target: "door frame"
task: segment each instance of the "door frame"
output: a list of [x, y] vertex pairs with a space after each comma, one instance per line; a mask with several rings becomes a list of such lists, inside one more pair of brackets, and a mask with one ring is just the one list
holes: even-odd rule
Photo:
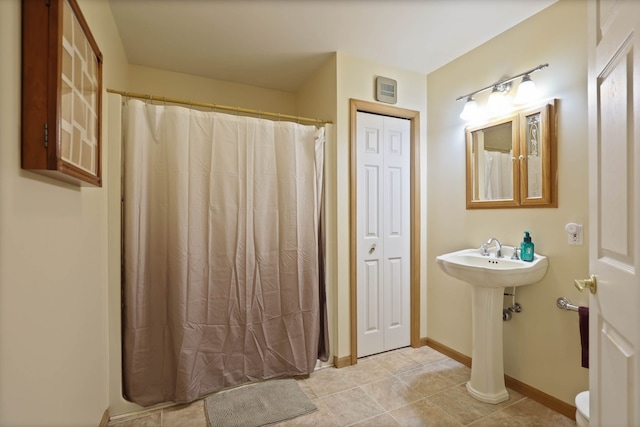
[[349, 220], [350, 232], [350, 337], [351, 349], [350, 364], [354, 366], [357, 362], [357, 237], [357, 120], [357, 112], [362, 112], [383, 115], [410, 120], [410, 256], [411, 260], [410, 267], [410, 346], [415, 347], [420, 347], [420, 235], [420, 149], [420, 112], [389, 105], [354, 99], [350, 99], [350, 159], [349, 190], [350, 216]]

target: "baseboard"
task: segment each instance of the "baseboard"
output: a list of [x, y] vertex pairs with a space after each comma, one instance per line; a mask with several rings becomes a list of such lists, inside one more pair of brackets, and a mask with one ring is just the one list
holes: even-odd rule
[[435, 350], [457, 361], [470, 368], [472, 359], [468, 356], [442, 344], [438, 342], [428, 338], [426, 338], [426, 345]]
[[99, 427], [107, 427], [109, 422], [109, 409], [107, 408], [104, 412], [102, 418], [100, 422]]
[[[576, 408], [571, 405], [507, 375], [505, 375], [505, 385], [509, 388], [559, 413], [575, 421], [575, 416]], [[438, 342], [428, 338], [420, 340], [425, 342], [427, 346], [459, 362], [468, 367], [471, 367], [472, 360], [471, 357], [465, 355]]]
[[351, 355], [339, 358], [336, 356], [333, 357], [333, 363], [335, 368], [340, 368], [352, 365], [351, 360]]
[[520, 393], [545, 406], [573, 420], [575, 420], [576, 407], [558, 399], [541, 391], [518, 380], [507, 375], [505, 375], [505, 385], [509, 388]]

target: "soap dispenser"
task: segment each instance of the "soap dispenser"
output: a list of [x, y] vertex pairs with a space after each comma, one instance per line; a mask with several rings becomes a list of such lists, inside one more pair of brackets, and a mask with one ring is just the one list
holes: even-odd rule
[[534, 260], [534, 245], [530, 236], [529, 230], [524, 232], [525, 235], [523, 241], [521, 244], [521, 260], [531, 262]]

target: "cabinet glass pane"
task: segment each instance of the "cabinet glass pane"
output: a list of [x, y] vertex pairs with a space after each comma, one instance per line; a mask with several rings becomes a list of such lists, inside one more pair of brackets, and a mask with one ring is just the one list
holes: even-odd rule
[[77, 19], [74, 15], [67, 0], [64, 3], [62, 40], [63, 48], [63, 71], [61, 77], [61, 86], [63, 90], [63, 101], [61, 119], [61, 127], [69, 132], [70, 139], [64, 141], [64, 148], [61, 153], [62, 159], [71, 164], [93, 174], [96, 173], [95, 151], [98, 144], [97, 131], [98, 113], [95, 106], [98, 86], [97, 63], [98, 59], [92, 52], [90, 45]]
[[538, 198], [542, 197], [542, 189], [543, 185], [542, 180], [542, 163], [543, 149], [541, 137], [541, 115], [539, 113], [526, 117], [526, 143], [527, 165], [527, 198]]

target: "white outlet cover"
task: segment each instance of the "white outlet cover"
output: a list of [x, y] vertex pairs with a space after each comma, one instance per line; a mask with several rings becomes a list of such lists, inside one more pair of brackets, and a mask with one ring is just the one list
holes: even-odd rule
[[579, 246], [583, 245], [583, 226], [579, 224], [568, 223], [565, 228], [568, 234], [568, 244], [571, 245], [579, 245]]

